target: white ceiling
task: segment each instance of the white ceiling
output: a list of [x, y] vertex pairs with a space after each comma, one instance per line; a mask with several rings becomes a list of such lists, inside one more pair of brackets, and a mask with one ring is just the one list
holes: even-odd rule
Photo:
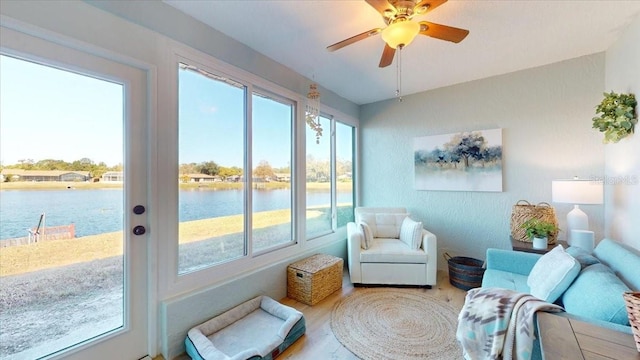
[[[418, 37], [402, 51], [402, 93], [406, 95], [450, 85], [552, 63], [606, 50], [640, 11], [640, 1], [588, 1], [478, 0], [457, 1], [451, 0], [426, 14], [414, 18], [471, 30], [467, 38], [458, 44], [422, 36]], [[317, 82], [323, 87], [357, 104], [364, 104], [395, 97], [397, 57], [391, 66], [381, 69], [377, 67], [385, 44], [379, 35], [356, 43], [332, 53], [326, 50], [327, 46], [362, 32], [385, 25], [380, 14], [363, 0], [252, 0], [234, 1], [166, 0], [165, 2], [302, 75]]]

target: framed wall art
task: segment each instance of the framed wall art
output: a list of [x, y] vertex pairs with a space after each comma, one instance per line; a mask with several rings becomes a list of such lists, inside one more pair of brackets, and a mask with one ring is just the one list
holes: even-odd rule
[[415, 189], [420, 190], [463, 191], [477, 191], [502, 192], [502, 129], [483, 130], [421, 137], [414, 138]]

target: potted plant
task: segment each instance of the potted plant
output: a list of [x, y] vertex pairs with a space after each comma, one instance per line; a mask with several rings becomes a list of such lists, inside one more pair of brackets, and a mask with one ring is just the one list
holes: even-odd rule
[[536, 218], [531, 218], [522, 224], [521, 227], [525, 229], [526, 235], [532, 239], [533, 244], [533, 248], [538, 249], [546, 249], [548, 245], [548, 236], [558, 231], [557, 226], [553, 223]]
[[635, 109], [637, 102], [633, 94], [619, 94], [613, 92], [609, 93], [604, 93], [604, 98], [600, 104], [596, 107], [596, 112], [597, 116], [592, 119], [593, 123], [592, 127], [604, 133], [603, 143], [617, 142], [628, 135], [634, 132], [634, 127], [638, 120], [636, 119]]

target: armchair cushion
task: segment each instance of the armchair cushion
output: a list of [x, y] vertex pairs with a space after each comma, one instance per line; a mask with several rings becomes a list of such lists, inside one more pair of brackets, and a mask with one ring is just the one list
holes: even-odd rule
[[420, 248], [422, 241], [422, 233], [423, 227], [422, 222], [413, 221], [410, 217], [406, 217], [403, 221], [401, 226], [400, 235], [400, 240], [408, 245], [411, 249], [416, 250]]
[[527, 279], [527, 284], [530, 288], [531, 294], [538, 298], [551, 303], [555, 302], [565, 291], [579, 274], [581, 269], [580, 263], [570, 255], [566, 253], [561, 245], [559, 245], [544, 255], [537, 261]]
[[399, 238], [401, 225], [403, 221], [410, 214], [402, 213], [361, 213], [357, 214], [356, 221], [358, 223], [366, 222], [372, 230], [372, 234], [374, 238]]
[[374, 238], [370, 249], [360, 251], [360, 262], [365, 263], [427, 263], [428, 256], [423, 249], [412, 249], [405, 243], [398, 239], [388, 238]]

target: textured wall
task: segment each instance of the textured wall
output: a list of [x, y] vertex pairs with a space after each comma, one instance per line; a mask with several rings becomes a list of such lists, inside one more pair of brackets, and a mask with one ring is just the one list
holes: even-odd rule
[[[616, 144], [605, 145], [605, 173], [606, 177], [605, 196], [605, 236], [624, 242], [640, 250], [640, 237], [637, 230], [640, 223], [640, 134], [636, 125], [636, 133], [622, 140]], [[606, 53], [606, 91], [614, 91], [620, 93], [634, 93], [637, 100], [640, 100], [640, 40], [640, 15], [635, 20], [618, 40]]]
[[[604, 88], [604, 52], [562, 62], [409, 96], [402, 103], [392, 100], [366, 105], [361, 108], [361, 200], [360, 205], [407, 206], [413, 215], [438, 236], [439, 252], [447, 251], [454, 256], [460, 255], [483, 258], [487, 247], [510, 248], [509, 236], [511, 207], [520, 199], [536, 202], [551, 202], [551, 180], [576, 176], [587, 178], [604, 175], [604, 151], [599, 134], [591, 129], [591, 118]], [[503, 128], [503, 192], [418, 191], [414, 189], [413, 137], [495, 128]], [[603, 205], [583, 206], [590, 219], [590, 226], [599, 240], [603, 235]], [[561, 228], [566, 228], [565, 216], [572, 206], [565, 204], [554, 204]], [[440, 269], [447, 265], [439, 253]], [[559, 238], [565, 239], [567, 234], [561, 232]]]

